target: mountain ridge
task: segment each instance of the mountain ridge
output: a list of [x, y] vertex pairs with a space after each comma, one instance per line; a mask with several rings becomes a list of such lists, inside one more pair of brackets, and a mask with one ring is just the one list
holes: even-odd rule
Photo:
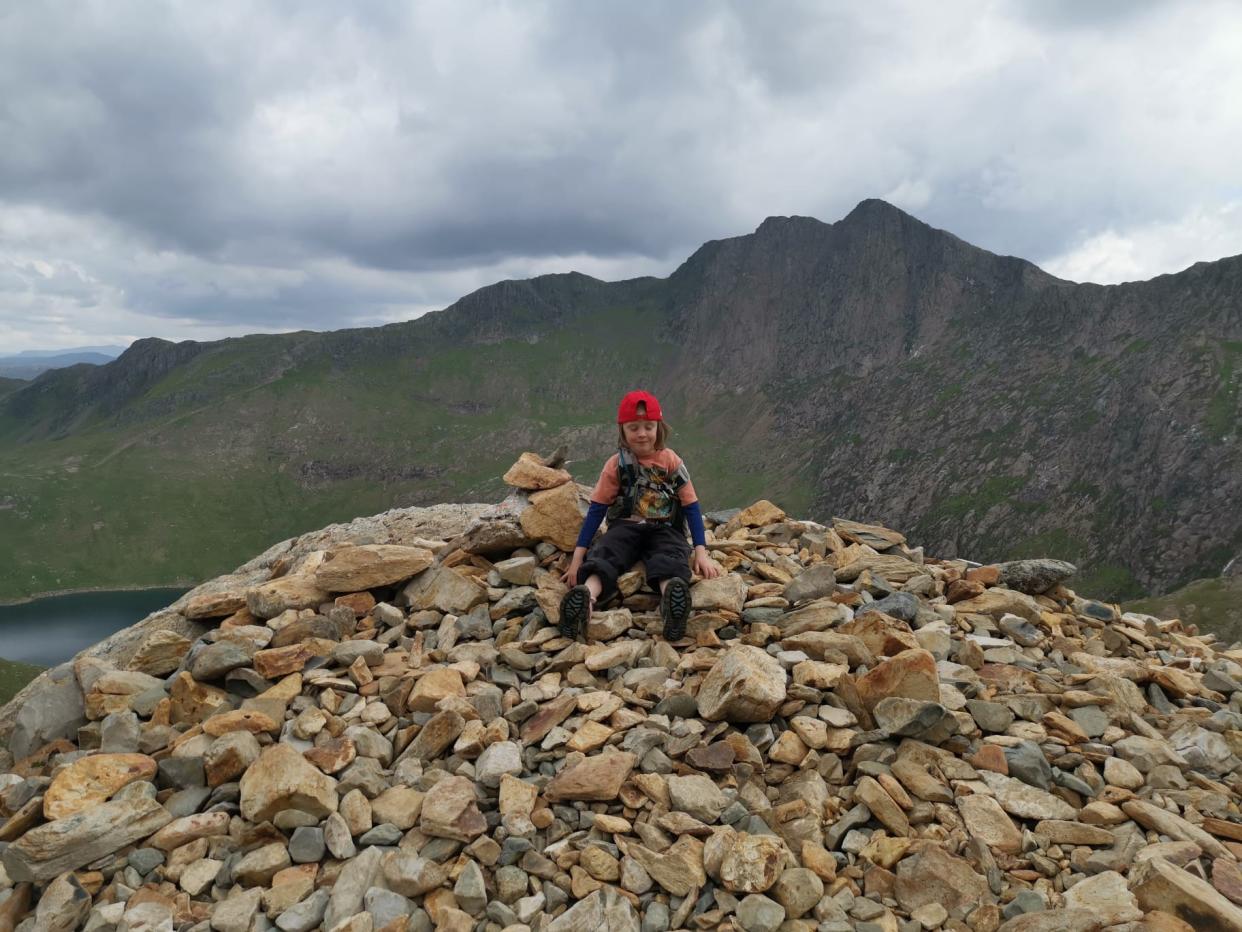
[[[1163, 590], [1215, 571], [1242, 548], [1239, 520], [1218, 503], [1242, 494], [1238, 432], [1242, 339], [1242, 257], [1201, 264], [1146, 282], [1096, 287], [1059, 280], [1024, 259], [994, 255], [881, 201], [865, 201], [834, 224], [803, 217], [769, 217], [753, 233], [705, 242], [667, 277], [605, 282], [573, 271], [483, 286], [440, 311], [382, 327], [250, 336], [206, 343], [141, 340], [111, 364], [54, 372], [0, 396], [0, 474], [21, 475], [0, 527], [28, 544], [0, 554], [23, 567], [0, 579], [0, 593], [64, 588], [106, 572], [87, 558], [102, 545], [164, 554], [162, 581], [217, 572], [245, 547], [219, 540], [192, 556], [157, 516], [221, 527], [230, 513], [253, 515], [253, 542], [365, 511], [496, 494], [505, 451], [567, 445], [584, 482], [611, 446], [611, 412], [619, 395], [638, 383], [659, 393], [708, 507], [741, 502], [767, 491], [814, 518], [844, 513], [912, 529], [939, 552], [995, 559], [1055, 552], [1080, 562], [1097, 592], [1114, 595]], [[106, 571], [155, 573], [134, 559]]]

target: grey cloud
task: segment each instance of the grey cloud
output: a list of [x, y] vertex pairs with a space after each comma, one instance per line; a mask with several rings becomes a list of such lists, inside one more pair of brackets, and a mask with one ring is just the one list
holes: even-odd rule
[[[44, 0], [7, 10], [0, 49], [0, 211], [30, 206], [74, 221], [74, 233], [25, 244], [0, 236], [0, 268], [38, 256], [58, 267], [57, 276], [22, 279], [24, 302], [60, 317], [86, 306], [98, 317], [119, 305], [162, 326], [281, 328], [342, 325], [444, 305], [491, 274], [529, 274], [563, 258], [614, 271], [666, 272], [704, 240], [749, 232], [767, 215], [797, 213], [835, 220], [862, 198], [890, 194], [899, 206], [986, 248], [1034, 259], [1061, 257], [1103, 231], [1154, 230], [1221, 202], [1242, 136], [1225, 103], [1240, 87], [1226, 37], [1238, 34], [1242, 15], [1229, 5], [1023, 3], [937, 6], [894, 0], [865, 5], [714, 3], [375, 3], [346, 8], [334, 3], [157, 5], [119, 2], [94, 7]], [[79, 294], [61, 294], [63, 269], [79, 269]], [[0, 280], [0, 301], [18, 308], [16, 286]]]

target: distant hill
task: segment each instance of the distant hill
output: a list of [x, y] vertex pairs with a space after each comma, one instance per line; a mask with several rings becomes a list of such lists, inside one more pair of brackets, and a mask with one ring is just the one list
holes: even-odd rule
[[608, 283], [575, 273], [496, 283], [418, 320], [378, 328], [252, 336], [209, 343], [140, 340], [112, 363], [48, 371], [0, 400], [0, 597], [79, 586], [187, 582], [219, 573], [269, 541], [333, 521], [397, 506], [500, 497], [500, 476], [517, 451], [568, 445], [576, 478], [591, 482], [614, 442], [613, 411], [623, 391], [641, 385], [659, 394], [707, 509], [743, 504], [765, 494], [814, 519], [839, 514], [904, 528], [938, 555], [981, 560], [1054, 554], [1080, 564], [1082, 590], [1117, 598], [1169, 589], [1217, 573], [1242, 546], [1242, 257], [1198, 264], [1181, 273], [1117, 286], [1079, 285], [1057, 279], [1022, 259], [994, 255], [873, 199], [831, 225], [806, 217], [769, 218], [752, 234], [706, 243], [669, 277]]
[[1196, 580], [1167, 595], [1141, 599], [1126, 604], [1124, 608], [1164, 618], [1179, 618], [1185, 622], [1197, 624], [1201, 630], [1215, 632], [1226, 644], [1242, 640], [1242, 576], [1224, 576], [1210, 579]]
[[0, 376], [0, 397], [16, 390], [26, 384], [26, 380], [14, 378], [9, 378]]
[[126, 348], [125, 346], [113, 345], [102, 345], [98, 346], [85, 346], [65, 348], [50, 350], [24, 350], [9, 355], [13, 358], [22, 359], [42, 359], [53, 357], [77, 354], [94, 354], [106, 356], [110, 359], [119, 356]]
[[95, 365], [101, 365], [111, 361], [124, 352], [125, 347], [102, 346], [104, 347], [83, 347], [56, 351], [28, 350], [5, 356], [0, 356], [0, 376], [27, 380], [32, 379], [46, 371], [84, 363]]

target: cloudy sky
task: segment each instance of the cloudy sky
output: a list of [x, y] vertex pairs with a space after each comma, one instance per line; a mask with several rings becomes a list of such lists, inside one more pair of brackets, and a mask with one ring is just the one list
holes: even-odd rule
[[1242, 67], [1242, 4], [1034, 0], [1023, 2], [573, 2], [368, 2], [349, 13], [341, 2], [96, 2], [29, 0], [0, 10], [0, 351], [126, 342], [141, 336], [207, 340], [250, 332], [366, 325], [414, 317], [495, 280], [574, 269], [605, 279], [668, 273], [703, 241], [750, 232], [768, 215], [803, 214], [835, 222], [862, 198], [879, 196], [984, 248], [1030, 259], [1066, 279], [1104, 283], [1145, 278], [1242, 251]]

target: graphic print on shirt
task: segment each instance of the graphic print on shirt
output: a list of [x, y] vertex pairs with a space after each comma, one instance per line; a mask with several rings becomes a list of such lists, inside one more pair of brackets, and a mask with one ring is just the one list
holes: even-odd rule
[[650, 520], [668, 520], [672, 518], [678, 491], [689, 480], [684, 465], [670, 474], [666, 469], [658, 465], [643, 466], [635, 463], [636, 473], [632, 517]]

